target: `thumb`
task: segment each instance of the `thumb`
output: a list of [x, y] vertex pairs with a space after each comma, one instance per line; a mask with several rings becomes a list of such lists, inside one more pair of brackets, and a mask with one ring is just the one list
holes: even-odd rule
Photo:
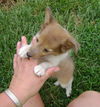
[[43, 75], [44, 80], [46, 80], [55, 72], [59, 71], [60, 70], [59, 67], [51, 67], [53, 68], [49, 68], [46, 72], [44, 76]]

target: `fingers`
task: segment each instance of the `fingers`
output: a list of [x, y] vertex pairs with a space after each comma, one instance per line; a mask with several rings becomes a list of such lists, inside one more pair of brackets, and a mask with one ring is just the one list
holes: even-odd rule
[[18, 67], [21, 66], [22, 58], [17, 55], [17, 61], [18, 65], [17, 63]]
[[42, 79], [46, 80], [55, 72], [56, 72], [60, 70], [59, 67], [51, 67], [53, 68], [49, 68], [46, 72], [46, 74], [42, 77], [40, 78], [44, 78]]
[[21, 41], [18, 42], [16, 47], [16, 51], [18, 55], [18, 53], [20, 48], [25, 45], [27, 44], [27, 40], [25, 36], [22, 36]]
[[19, 50], [21, 47], [21, 42], [18, 42], [16, 47], [16, 51], [18, 55]]
[[27, 40], [25, 36], [22, 36], [21, 41], [22, 46], [27, 45]]
[[20, 65], [21, 67], [21, 59], [16, 53], [14, 56], [13, 63], [14, 73], [16, 73], [18, 71], [19, 67]]
[[22, 61], [20, 57], [16, 54], [14, 55], [13, 64], [14, 73], [16, 76], [16, 73], [20, 70], [18, 70], [22, 63]]

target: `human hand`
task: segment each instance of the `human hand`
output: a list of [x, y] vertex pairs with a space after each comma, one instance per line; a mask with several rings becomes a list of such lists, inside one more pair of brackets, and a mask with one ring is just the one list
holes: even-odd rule
[[13, 68], [14, 66], [14, 74], [10, 84], [9, 88], [20, 100], [23, 105], [27, 100], [38, 92], [46, 80], [52, 75], [54, 71], [58, 71], [59, 69], [58, 67], [54, 67], [47, 70], [45, 75], [41, 77], [36, 76], [33, 71], [35, 66], [37, 65], [37, 60], [34, 60], [30, 58], [31, 59], [24, 59], [19, 57], [18, 54], [19, 49], [24, 45], [28, 44], [27, 43], [26, 37], [22, 37], [22, 38], [21, 42], [18, 42], [17, 45], [17, 52], [14, 57]]

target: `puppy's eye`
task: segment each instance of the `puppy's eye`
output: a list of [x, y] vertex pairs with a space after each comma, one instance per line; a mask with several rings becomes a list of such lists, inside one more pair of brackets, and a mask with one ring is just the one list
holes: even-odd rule
[[49, 50], [45, 48], [44, 49], [43, 51], [45, 52], [49, 52]]
[[39, 40], [40, 39], [36, 38], [36, 41], [39, 42]]

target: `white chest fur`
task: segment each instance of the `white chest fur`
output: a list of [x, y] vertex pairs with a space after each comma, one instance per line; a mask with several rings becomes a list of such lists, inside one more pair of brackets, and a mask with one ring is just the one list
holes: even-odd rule
[[35, 67], [34, 70], [34, 71], [36, 75], [41, 76], [45, 74], [45, 72], [48, 68], [56, 66], [63, 60], [68, 56], [68, 52], [60, 55], [55, 56], [51, 55], [47, 57], [44, 58], [49, 62], [43, 62]]
[[55, 66], [57, 66], [61, 61], [67, 57], [68, 57], [68, 52], [55, 56], [52, 55], [45, 58], [49, 61], [48, 62]]

